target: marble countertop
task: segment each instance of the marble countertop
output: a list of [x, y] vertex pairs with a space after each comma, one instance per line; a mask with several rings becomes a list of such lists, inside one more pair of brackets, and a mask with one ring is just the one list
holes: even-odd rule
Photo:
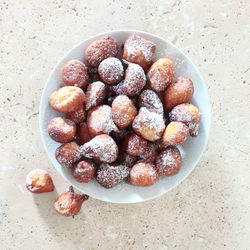
[[[158, 250], [211, 249], [248, 250], [250, 245], [250, 217], [249, 213], [250, 201], [249, 191], [250, 167], [249, 161], [250, 135], [249, 127], [250, 123], [250, 50], [249, 46], [250, 34], [250, 4], [248, 0], [237, 1], [219, 0], [198, 1], [194, 0], [156, 1], [143, 0], [137, 1], [94, 0], [90, 1], [62, 1], [0, 0], [0, 118], [0, 249], [154, 249]], [[173, 42], [187, 54], [198, 67], [206, 82], [212, 107], [212, 122], [210, 138], [204, 155], [192, 174], [179, 186], [158, 199], [143, 203], [128, 205], [110, 204], [90, 198], [83, 206], [80, 214], [73, 219], [58, 216], [53, 209], [53, 202], [59, 193], [63, 192], [68, 185], [52, 166], [43, 148], [39, 132], [39, 103], [43, 87], [51, 70], [60, 57], [74, 45], [90, 36], [104, 31], [125, 28], [136, 29], [154, 33]], [[31, 170], [37, 167], [48, 170], [51, 174], [56, 187], [55, 192], [39, 195], [33, 195], [25, 189], [25, 176]]]

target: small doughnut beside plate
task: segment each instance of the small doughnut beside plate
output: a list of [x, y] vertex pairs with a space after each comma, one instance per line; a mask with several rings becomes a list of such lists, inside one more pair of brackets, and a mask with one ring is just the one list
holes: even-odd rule
[[[90, 38], [80, 43], [66, 53], [66, 54], [58, 63], [51, 72], [42, 94], [40, 105], [40, 110], [39, 117], [41, 137], [46, 151], [53, 165], [62, 176], [79, 191], [97, 199], [109, 202], [120, 203], [132, 203], [146, 201], [161, 196], [176, 186], [188, 176], [194, 168], [201, 157], [206, 145], [209, 134], [210, 124], [210, 104], [208, 95], [205, 84], [198, 70], [188, 57], [176, 47], [168, 41], [156, 35], [140, 31], [132, 30], [118, 30], [102, 33]], [[147, 187], [140, 187], [129, 185], [124, 182], [110, 189], [106, 189], [99, 185], [95, 179], [87, 183], [80, 183], [75, 180], [71, 173], [71, 169], [62, 167], [57, 161], [55, 157], [55, 150], [60, 144], [52, 140], [48, 133], [48, 123], [52, 118], [63, 115], [53, 110], [49, 103], [49, 98], [51, 94], [63, 85], [61, 75], [62, 68], [69, 60], [76, 59], [84, 62], [84, 53], [90, 43], [106, 35], [111, 35], [119, 44], [119, 48], [123, 44], [128, 36], [133, 34], [137, 34], [148, 40], [153, 42], [156, 46], [154, 61], [162, 57], [171, 59], [175, 67], [175, 76], [174, 81], [179, 76], [184, 76], [188, 77], [192, 80], [194, 87], [194, 94], [190, 102], [198, 107], [201, 113], [201, 120], [198, 137], [194, 138], [190, 137], [180, 146], [178, 146], [182, 156], [182, 166], [180, 171], [176, 175], [167, 177], [160, 177], [158, 182], [151, 186]]]

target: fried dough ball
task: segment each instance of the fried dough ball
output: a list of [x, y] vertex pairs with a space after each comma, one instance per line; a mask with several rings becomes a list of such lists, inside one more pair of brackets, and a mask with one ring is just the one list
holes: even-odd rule
[[92, 108], [88, 114], [87, 122], [89, 133], [90, 131], [91, 136], [93, 136], [105, 133], [105, 134], [109, 134], [112, 131], [118, 131], [118, 129], [112, 119], [112, 111], [110, 106], [106, 105], [102, 105], [100, 106], [99, 106]]
[[189, 135], [189, 130], [188, 126], [181, 122], [170, 122], [164, 132], [161, 145], [159, 146], [162, 148], [164, 148], [170, 146], [175, 146], [183, 144], [188, 137]]
[[194, 90], [193, 84], [191, 80], [187, 77], [179, 77], [178, 79], [170, 84], [164, 93], [164, 105], [167, 111], [171, 111], [171, 109], [177, 105], [182, 103], [186, 103], [190, 101], [192, 97]]
[[81, 123], [78, 128], [78, 132], [80, 139], [80, 141], [81, 145], [89, 141], [90, 139], [91, 141], [91, 138], [90, 134], [88, 130], [87, 124], [85, 123]]
[[86, 112], [84, 106], [81, 106], [80, 108], [72, 112], [68, 113], [67, 114], [67, 118], [71, 119], [73, 121], [77, 124], [79, 124], [83, 122], [85, 120], [86, 116]]
[[178, 173], [180, 169], [182, 164], [182, 160], [180, 152], [177, 147], [168, 147], [158, 155], [156, 159], [155, 164], [157, 171], [160, 176], [170, 176], [174, 175]]
[[72, 175], [77, 182], [83, 183], [87, 183], [91, 181], [91, 180], [95, 178], [96, 168], [95, 164], [92, 162], [87, 160], [83, 160], [79, 162], [74, 164], [71, 170]]
[[154, 164], [149, 162], [143, 161], [138, 161], [132, 168], [130, 171], [129, 179], [129, 183], [135, 186], [150, 186], [154, 184], [158, 181], [158, 175]]
[[158, 96], [154, 91], [147, 89], [148, 90], [144, 90], [140, 95], [138, 99], [139, 107], [144, 107], [148, 109], [149, 111], [154, 112], [160, 114], [164, 114], [163, 104]]
[[158, 143], [148, 143], [147, 147], [144, 153], [140, 155], [140, 158], [145, 161], [150, 162], [154, 162], [157, 155]]
[[69, 60], [65, 65], [62, 70], [62, 78], [64, 85], [69, 86], [75, 86], [81, 88], [83, 88], [88, 84], [89, 80], [88, 74], [87, 72], [87, 68], [84, 63], [78, 60]]
[[153, 142], [161, 138], [165, 128], [165, 124], [162, 115], [152, 112], [148, 111], [146, 108], [142, 107], [139, 112], [139, 113], [135, 118], [132, 124], [133, 129], [136, 133], [140, 135], [145, 139], [150, 141]]
[[139, 93], [146, 83], [146, 77], [144, 72], [142, 68], [137, 64], [130, 63], [126, 71], [124, 82], [124, 86], [123, 90], [126, 92], [123, 94], [127, 94], [129, 96], [133, 96]]
[[113, 138], [106, 134], [100, 134], [102, 135], [98, 135], [80, 147], [80, 152], [81, 150], [82, 155], [88, 158], [97, 160], [103, 163], [111, 163], [115, 161], [117, 159], [118, 155], [118, 147]]
[[123, 93], [125, 93], [123, 89], [124, 89], [124, 80], [121, 81], [121, 82], [114, 86], [111, 87], [112, 91], [114, 91], [116, 95], [126, 95]]
[[118, 50], [119, 50], [118, 44], [112, 37], [108, 36], [104, 36], [98, 40], [94, 41], [90, 44], [86, 50], [85, 55], [85, 59], [87, 63], [87, 65], [89, 65], [92, 67], [98, 67], [101, 62], [105, 59], [109, 57], [114, 57], [118, 54]]
[[137, 113], [137, 110], [132, 101], [125, 95], [120, 95], [116, 97], [112, 103], [112, 118], [116, 125], [120, 128], [125, 128], [129, 126], [131, 124], [135, 117]]
[[144, 72], [142, 68], [138, 64], [130, 63], [125, 73], [125, 77], [124, 81], [122, 81], [117, 85], [113, 87], [113, 91], [118, 95], [119, 94], [123, 94], [129, 96], [134, 96], [138, 94], [146, 84], [146, 77]]
[[147, 146], [147, 142], [145, 139], [138, 135], [134, 134], [130, 134], [126, 136], [124, 140], [124, 148], [125, 152], [133, 156], [139, 156], [145, 153]]
[[52, 139], [56, 141], [56, 142], [63, 143], [69, 142], [75, 139], [76, 134], [77, 130], [77, 127], [74, 122], [68, 119], [61, 117], [56, 117], [51, 120], [50, 121], [48, 125], [48, 133]]
[[145, 70], [147, 70], [151, 64], [155, 51], [155, 45], [154, 43], [139, 36], [140, 35], [133, 34], [126, 39], [124, 46], [123, 58], [127, 61], [138, 64]]
[[169, 114], [169, 117], [171, 121], [177, 121], [185, 123], [189, 128], [190, 135], [193, 137], [195, 137], [198, 135], [198, 131], [199, 127], [201, 114], [198, 108], [192, 104], [186, 103], [182, 103], [184, 104], [180, 104], [174, 107]]
[[85, 100], [85, 95], [81, 88], [76, 87], [72, 86], [65, 86], [56, 91], [50, 95], [49, 101], [52, 108], [57, 111], [63, 113], [67, 113], [72, 112], [79, 109], [83, 104]]
[[160, 58], [151, 66], [147, 73], [147, 78], [149, 86], [155, 91], [158, 92], [164, 91], [171, 82], [173, 78], [175, 73], [174, 66], [171, 60], [167, 58]]
[[54, 208], [58, 214], [62, 215], [63, 216], [71, 216], [73, 217], [78, 214], [81, 208], [83, 202], [87, 200], [90, 197], [87, 195], [82, 195], [74, 193], [73, 187], [71, 185], [68, 190], [60, 195], [56, 200], [54, 204]]
[[97, 182], [101, 185], [106, 188], [111, 188], [117, 185], [118, 184], [125, 178], [129, 175], [129, 169], [128, 167], [124, 165], [112, 164], [101, 164], [97, 171]]
[[79, 146], [74, 142], [68, 142], [70, 143], [66, 143], [57, 148], [55, 152], [55, 156], [58, 162], [64, 167], [70, 167], [74, 162], [78, 161], [81, 157], [81, 155], [79, 150]]
[[100, 104], [104, 99], [106, 95], [107, 90], [105, 84], [99, 81], [95, 82], [91, 83], [93, 84], [89, 84], [86, 92], [85, 101], [86, 110], [88, 111], [89, 110], [93, 107], [94, 107]]
[[30, 171], [27, 176], [26, 179], [26, 187], [30, 192], [35, 193], [39, 193], [52, 192], [54, 189], [54, 185], [51, 177], [47, 171], [39, 169], [35, 169], [31, 171]]
[[98, 71], [99, 75], [103, 81], [104, 82], [111, 85], [115, 84], [121, 81], [123, 77], [124, 73], [123, 65], [119, 59], [114, 57], [109, 57], [101, 62], [98, 68]]

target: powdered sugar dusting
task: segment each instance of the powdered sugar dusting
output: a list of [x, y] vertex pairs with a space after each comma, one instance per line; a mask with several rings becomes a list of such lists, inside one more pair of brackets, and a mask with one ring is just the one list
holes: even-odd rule
[[[60, 129], [62, 133], [66, 134], [71, 133], [73, 132], [75, 127], [75, 123], [69, 119], [68, 119], [61, 117], [56, 117], [52, 119], [49, 124], [48, 127], [49, 128], [51, 127], [52, 129], [50, 135], [57, 135], [58, 133], [58, 129]], [[54, 130], [53, 132], [53, 128], [57, 128]]]
[[87, 84], [89, 80], [86, 67], [81, 61], [77, 60], [71, 60], [65, 65], [62, 71], [62, 77], [64, 84], [70, 86], [74, 86], [82, 88]]
[[[132, 173], [133, 175], [133, 179], [141, 178], [143, 176], [147, 176], [151, 177], [156, 175], [156, 172], [152, 164], [146, 164], [146, 168], [145, 165], [145, 163], [143, 161], [136, 163], [136, 167], [140, 169], [140, 171], [133, 171]], [[144, 171], [141, 171], [142, 170]]]
[[[161, 136], [164, 131], [165, 127], [165, 124], [162, 115], [159, 114], [154, 112], [150, 112], [147, 108], [143, 107], [142, 107], [139, 112], [139, 113], [135, 118], [133, 122], [133, 128], [136, 132], [144, 130], [144, 127], [146, 127], [148, 131], [147, 135], [146, 136], [148, 137], [150, 137], [145, 139], [147, 139], [151, 138], [151, 136], [153, 140], [157, 140], [160, 139]], [[144, 136], [146, 135], [142, 135], [144, 138], [146, 137]]]
[[98, 68], [98, 72], [103, 81], [110, 84], [114, 84], [119, 82], [122, 78], [124, 74], [124, 70], [121, 61], [118, 59], [113, 57], [109, 57], [101, 62]]
[[100, 167], [97, 172], [97, 180], [100, 184], [106, 188], [110, 188], [116, 185], [129, 175], [129, 169], [127, 166], [123, 165], [117, 165], [101, 164]]
[[[152, 178], [152, 183], [156, 182], [158, 178], [157, 170], [154, 164], [156, 159], [164, 150], [161, 146], [164, 140], [159, 140], [163, 134], [165, 127], [166, 117], [164, 113], [164, 108], [169, 112], [177, 103], [168, 110], [166, 98], [163, 91], [171, 86], [175, 94], [187, 98], [187, 94], [191, 89], [190, 85], [179, 86], [171, 82], [174, 75], [174, 70], [184, 66], [184, 70], [177, 73], [186, 72], [185, 66], [179, 57], [170, 50], [165, 56], [170, 54], [173, 59], [173, 65], [169, 64], [166, 69], [161, 65], [168, 64], [167, 58], [160, 58], [161, 54], [157, 50], [157, 57], [164, 60], [146, 78], [145, 73], [151, 65], [155, 49], [155, 44], [137, 35], [132, 35], [125, 40], [125, 45], [121, 44], [120, 52], [127, 61], [123, 64], [120, 53], [117, 57], [118, 45], [112, 37], [104, 37], [92, 43], [85, 52], [86, 61], [89, 68], [87, 74], [93, 84], [86, 86], [87, 92], [84, 100], [80, 100], [79, 94], [67, 89], [64, 93], [60, 93], [51, 104], [54, 108], [75, 122], [79, 128], [85, 119], [88, 110], [88, 120], [85, 127], [90, 131], [89, 139], [82, 142], [83, 146], [76, 150], [73, 146], [68, 148], [57, 150], [56, 156], [61, 165], [74, 168], [83, 156], [89, 158], [97, 165], [102, 176], [98, 176], [97, 181], [106, 188], [113, 187], [126, 178], [137, 162], [141, 169], [134, 173], [138, 186], [147, 186], [147, 178]], [[175, 126], [170, 132], [170, 140], [175, 141], [182, 133], [183, 128], [192, 131], [192, 135], [197, 135], [199, 122], [193, 113], [188, 110], [175, 119], [185, 120], [177, 131]], [[110, 108], [117, 95], [126, 95], [132, 100], [136, 111], [133, 118], [128, 126], [121, 126], [115, 121], [116, 116], [118, 121], [128, 120], [133, 109], [130, 105], [126, 106], [122, 99], [117, 104], [121, 111], [114, 110]], [[69, 66], [66, 77], [69, 83], [64, 85], [78, 86], [77, 81], [82, 82], [81, 70], [76, 63]], [[172, 175], [171, 170], [175, 169], [176, 158], [173, 152], [164, 152], [159, 159], [160, 164], [167, 168], [166, 175]], [[126, 153], [125, 141], [128, 134], [135, 133], [147, 143], [146, 150], [142, 150], [143, 146], [138, 138], [128, 141], [127, 145], [134, 153], [139, 147], [140, 153], [135, 156]], [[75, 123], [71, 122], [68, 127], [61, 128], [64, 133], [74, 133], [73, 128], [68, 128]], [[75, 175], [87, 175], [87, 169], [75, 169]], [[179, 81], [184, 82], [190, 80], [186, 77], [178, 77]], [[113, 191], [122, 190], [127, 187], [122, 184]], [[81, 106], [85, 109], [85, 115], [81, 110], [77, 110]], [[174, 115], [178, 116], [177, 112], [169, 115], [171, 120]], [[145, 164], [153, 164], [148, 170]], [[142, 178], [145, 185], [139, 185]], [[164, 148], [171, 146], [177, 144], [168, 144]], [[71, 141], [75, 139], [76, 133], [72, 137]], [[68, 111], [73, 111], [71, 117]], [[191, 101], [189, 100], [179, 103], [185, 103]], [[118, 146], [122, 148], [118, 153]], [[144, 88], [147, 80], [148, 86]], [[93, 114], [93, 120], [89, 119]], [[138, 160], [144, 160], [141, 164]], [[163, 104], [163, 94], [165, 99]], [[81, 134], [86, 134], [84, 130]], [[110, 132], [111, 137], [107, 136]], [[137, 107], [139, 112], [137, 116]], [[78, 136], [81, 130], [79, 129]]]
[[171, 151], [170, 150], [164, 151], [164, 154], [163, 155], [162, 153], [161, 164], [165, 166], [168, 165], [169, 168], [171, 168], [175, 166], [175, 160]]
[[110, 136], [103, 134], [95, 137], [91, 140], [80, 147], [80, 150], [83, 156], [89, 158], [98, 160], [104, 163], [111, 163], [115, 161], [118, 155], [118, 147], [115, 142]]
[[139, 103], [140, 107], [146, 107], [149, 111], [158, 113], [159, 114], [164, 114], [163, 105], [161, 101], [155, 92], [151, 90], [145, 90], [140, 94], [139, 99]]
[[139, 93], [145, 85], [146, 83], [146, 77], [143, 69], [138, 64], [130, 63], [125, 73], [125, 80], [121, 82], [116, 86], [113, 87], [113, 89], [116, 93], [117, 94], [124, 94], [129, 96], [133, 96], [139, 94]]
[[[33, 179], [34, 180], [36, 180], [36, 185], [39, 186], [44, 186], [44, 180], [43, 178], [40, 182], [39, 179], [40, 177], [44, 175], [49, 175], [47, 171], [40, 169], [35, 169], [31, 171], [30, 171], [27, 176], [26, 179], [26, 185], [31, 187], [28, 188], [32, 191], [36, 191], [34, 190], [40, 189], [33, 186]], [[32, 188], [33, 187], [33, 190]]]
[[99, 81], [89, 84], [89, 85], [86, 92], [85, 101], [86, 110], [88, 110], [91, 108], [96, 106], [102, 102], [105, 97], [106, 89], [106, 88], [105, 84]]
[[184, 104], [177, 105], [177, 106], [173, 108], [169, 115], [171, 121], [179, 121], [185, 123], [189, 128], [191, 136], [197, 136], [200, 122], [200, 112], [197, 107], [196, 107], [193, 105], [188, 103], [184, 103]]
[[95, 177], [95, 174], [96, 168], [95, 164], [90, 161], [82, 160], [84, 161], [81, 161], [76, 164], [74, 164], [71, 170], [71, 172], [76, 181], [83, 183], [87, 183]]
[[72, 164], [80, 159], [81, 155], [79, 150], [79, 146], [74, 142], [72, 142], [64, 144], [56, 149], [55, 156], [58, 162], [64, 167], [70, 167]]
[[145, 85], [146, 83], [146, 77], [144, 72], [142, 68], [138, 64], [130, 63], [126, 71], [126, 74], [124, 82], [124, 87], [130, 89], [130, 88], [135, 89], [136, 87], [136, 92], [132, 95], [138, 94]]
[[81, 108], [75, 111], [71, 112], [67, 114], [69, 118], [73, 120], [74, 122], [78, 124], [84, 121], [86, 117], [86, 112], [83, 106], [81, 106]]
[[78, 168], [74, 168], [76, 169], [74, 170], [75, 174], [80, 175], [84, 175], [88, 173], [90, 168], [89, 167], [81, 168], [83, 167], [80, 168], [79, 166]]
[[112, 131], [118, 131], [118, 129], [112, 119], [112, 110], [110, 106], [106, 105], [103, 105], [99, 106], [90, 111], [88, 118], [88, 126], [92, 133], [94, 132], [95, 135], [105, 133], [105, 134], [109, 134]]
[[179, 151], [176, 147], [170, 147], [166, 149], [159, 154], [156, 159], [156, 167], [158, 171], [159, 174], [165, 176], [169, 176], [177, 173], [179, 170], [181, 166], [181, 155]]
[[86, 51], [85, 57], [87, 62], [93, 67], [97, 67], [103, 60], [109, 57], [114, 57], [117, 55], [118, 51], [118, 44], [113, 38], [109, 36], [105, 36], [98, 40], [92, 42], [89, 46]]
[[147, 162], [143, 161], [139, 161], [133, 167], [130, 172], [130, 183], [137, 186], [149, 186], [154, 184], [158, 179], [158, 175], [155, 168], [155, 165], [152, 163]]
[[48, 133], [52, 139], [58, 142], [68, 142], [73, 140], [76, 133], [76, 126], [75, 124], [72, 120], [64, 118], [65, 117], [56, 117], [51, 120], [50, 121], [48, 125]]
[[65, 126], [62, 127], [62, 128], [65, 133], [72, 132], [73, 132], [74, 128], [74, 124], [75, 126], [74, 122], [68, 119], [65, 119], [66, 123], [65, 121]]
[[147, 147], [147, 141], [145, 139], [138, 135], [134, 134], [129, 134], [125, 139], [125, 149], [128, 154], [135, 156], [139, 156], [145, 152]]
[[[174, 81], [171, 85], [172, 89], [173, 87], [174, 92], [178, 92], [177, 93], [181, 91], [181, 94], [184, 95], [183, 99], [186, 99], [187, 97], [186, 95], [190, 96], [190, 92], [193, 93], [193, 84], [191, 80], [187, 77], [181, 77], [183, 76], [179, 77], [178, 78], [175, 82]], [[181, 85], [181, 89], [180, 87]]]
[[[129, 61], [140, 64], [144, 62], [141, 61], [144, 59], [147, 65], [146, 66], [146, 67], [150, 65], [153, 58], [155, 49], [155, 45], [154, 43], [143, 38], [135, 34], [131, 35], [126, 41], [124, 45], [124, 49], [126, 53], [126, 59]], [[142, 58], [141, 59], [141, 54], [144, 57]]]
[[153, 90], [157, 91], [155, 92], [160, 92], [165, 90], [166, 88], [171, 82], [174, 76], [174, 67], [173, 62], [166, 58], [161, 58], [153, 64], [147, 73], [147, 77]]
[[111, 88], [116, 94], [117, 95], [125, 94], [124, 89], [124, 80], [122, 81], [116, 85]]

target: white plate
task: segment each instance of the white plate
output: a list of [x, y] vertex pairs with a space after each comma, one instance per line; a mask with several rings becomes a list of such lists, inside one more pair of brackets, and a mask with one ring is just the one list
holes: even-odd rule
[[[204, 150], [208, 138], [210, 126], [210, 104], [205, 84], [200, 74], [195, 66], [190, 59], [171, 43], [155, 35], [144, 32], [132, 30], [117, 30], [99, 34], [84, 41], [77, 45], [68, 52], [64, 56], [57, 64], [52, 71], [45, 86], [41, 97], [39, 118], [42, 140], [46, 151], [51, 161], [59, 173], [72, 185], [81, 192], [89, 195], [94, 198], [108, 202], [121, 203], [132, 203], [146, 201], [161, 196], [176, 186], [188, 176], [197, 164]], [[191, 103], [199, 107], [201, 114], [201, 123], [198, 138], [189, 137], [183, 145], [179, 148], [181, 152], [183, 160], [182, 168], [177, 175], [169, 177], [162, 177], [155, 185], [148, 187], [137, 187], [122, 183], [111, 189], [106, 189], [99, 185], [96, 181], [92, 181], [88, 184], [84, 184], [76, 182], [71, 175], [70, 169], [61, 167], [55, 158], [54, 154], [56, 149], [60, 144], [53, 141], [49, 136], [47, 132], [47, 126], [49, 122], [53, 117], [62, 115], [53, 110], [49, 104], [49, 96], [62, 85], [61, 74], [62, 68], [67, 61], [71, 59], [76, 59], [83, 60], [85, 51], [88, 45], [93, 41], [105, 35], [110, 35], [116, 39], [120, 45], [124, 42], [127, 37], [132, 33], [136, 33], [156, 44], [156, 51], [155, 58], [168, 57], [174, 62], [176, 71], [176, 77], [181, 76], [187, 76], [193, 81], [194, 87], [194, 94]]]

